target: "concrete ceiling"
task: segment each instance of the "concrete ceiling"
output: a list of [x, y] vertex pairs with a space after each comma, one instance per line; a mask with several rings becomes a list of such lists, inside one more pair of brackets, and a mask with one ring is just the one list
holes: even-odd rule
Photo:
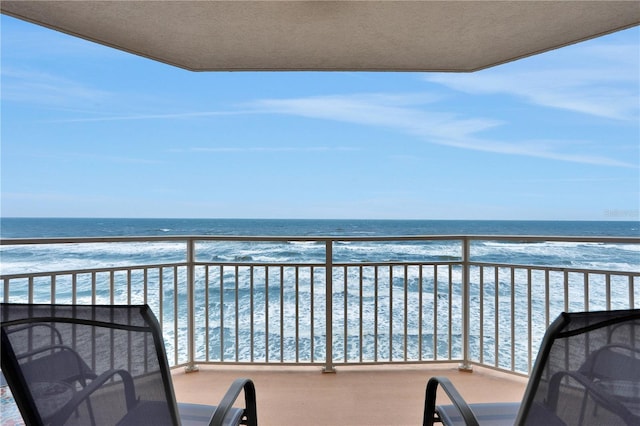
[[0, 2], [2, 13], [138, 55], [194, 71], [259, 70], [466, 71], [479, 70], [640, 24], [640, 1], [587, 1], [575, 0], [553, 1], [290, 1], [216, 1], [89, 1], [85, 0], [61, 1], [4, 1]]

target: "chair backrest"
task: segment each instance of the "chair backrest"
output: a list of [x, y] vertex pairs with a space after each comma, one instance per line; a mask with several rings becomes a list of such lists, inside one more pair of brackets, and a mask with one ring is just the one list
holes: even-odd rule
[[548, 328], [544, 338], [516, 421], [517, 425], [554, 424], [579, 425], [593, 425], [640, 424], [640, 310], [620, 310], [576, 313], [562, 313]]
[[[179, 425], [177, 408], [160, 328], [157, 320], [148, 305], [128, 306], [103, 306], [4, 304], [0, 305], [1, 353], [1, 367], [26, 424], [40, 425], [47, 424], [114, 425], [141, 401], [150, 401], [165, 414], [166, 424]], [[92, 386], [90, 397], [77, 401], [87, 388]], [[135, 394], [131, 394], [131, 379]]]

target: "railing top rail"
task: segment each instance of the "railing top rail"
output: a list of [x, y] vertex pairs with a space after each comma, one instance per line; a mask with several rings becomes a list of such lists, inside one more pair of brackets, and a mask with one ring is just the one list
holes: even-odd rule
[[[477, 267], [494, 268], [505, 268], [517, 270], [528, 270], [549, 271], [573, 273], [592, 274], [609, 274], [614, 273], [615, 275], [622, 276], [636, 277], [640, 276], [640, 271], [624, 271], [587, 268], [546, 265], [532, 265], [512, 263], [502, 263], [482, 262], [470, 261], [469, 265]], [[453, 262], [457, 264], [461, 262]]]
[[[9, 274], [0, 274], [0, 280], [7, 279], [16, 279], [34, 277], [46, 277], [54, 275], [62, 276], [67, 275], [139, 270], [178, 267], [183, 267], [189, 265], [185, 262], [176, 262], [172, 263], [148, 264], [105, 267], [54, 271], [43, 271]], [[472, 262], [468, 263], [473, 266], [492, 268], [500, 268], [523, 269], [556, 271], [574, 273], [603, 274], [614, 273], [620, 276], [640, 277], [640, 271], [615, 271], [598, 269], [571, 268], [560, 266], [534, 265], [484, 262]], [[326, 263], [302, 262], [287, 263], [283, 262], [222, 262], [196, 261], [195, 265], [204, 266], [208, 265], [213, 266], [246, 267], [288, 267], [317, 268], [324, 267]], [[436, 266], [459, 265], [462, 261], [399, 261], [377, 262], [337, 262], [332, 265], [337, 268], [359, 266], [368, 267], [416, 265], [431, 265]]]
[[570, 236], [499, 235], [425, 235], [381, 236], [244, 236], [218, 235], [171, 235], [169, 236], [132, 236], [110, 237], [66, 237], [44, 238], [6, 238], [0, 239], [0, 245], [22, 245], [55, 244], [100, 243], [178, 241], [226, 241], [249, 242], [281, 242], [285, 241], [306, 242], [319, 242], [336, 241], [343, 242], [358, 241], [363, 242], [408, 241], [453, 241], [457, 240], [466, 241], [503, 241], [508, 242], [512, 241], [519, 242], [566, 242], [640, 244], [640, 237]]

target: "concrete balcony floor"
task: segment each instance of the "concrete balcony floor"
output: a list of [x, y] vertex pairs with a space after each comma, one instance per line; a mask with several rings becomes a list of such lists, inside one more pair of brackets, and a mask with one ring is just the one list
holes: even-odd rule
[[[448, 376], [468, 402], [480, 402], [521, 401], [528, 380], [522, 377], [475, 366], [472, 373], [460, 372], [455, 364], [439, 364], [435, 365], [387, 366], [339, 366], [336, 373], [323, 374], [318, 366], [279, 367], [275, 366], [201, 366], [199, 372], [185, 373], [182, 368], [172, 371], [177, 401], [215, 405], [222, 397], [228, 386], [236, 377], [250, 377], [256, 385], [258, 418], [260, 426], [283, 426], [303, 424], [309, 426], [388, 426], [421, 425], [424, 406], [424, 397], [427, 380], [433, 375]], [[447, 401], [443, 392], [438, 401]]]

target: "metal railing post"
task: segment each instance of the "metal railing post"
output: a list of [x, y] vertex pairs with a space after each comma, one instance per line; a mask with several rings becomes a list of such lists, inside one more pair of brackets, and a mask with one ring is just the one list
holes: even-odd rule
[[332, 345], [333, 331], [333, 314], [332, 316], [333, 305], [333, 241], [328, 238], [325, 242], [325, 279], [326, 283], [325, 294], [325, 317], [326, 349], [324, 373], [335, 373], [335, 369], [333, 363], [333, 349]]
[[463, 359], [458, 368], [461, 371], [472, 372], [473, 368], [469, 360], [470, 334], [469, 330], [470, 318], [470, 239], [465, 236], [462, 241], [462, 295], [462, 339]]
[[[185, 367], [185, 373], [194, 372], [199, 370], [199, 368], [195, 363], [195, 277], [195, 239], [189, 238], [186, 242], [186, 256], [187, 268], [186, 272], [187, 296], [187, 312], [188, 324], [187, 328], [188, 338], [188, 359], [187, 364]], [[178, 319], [175, 317], [176, 324]]]

